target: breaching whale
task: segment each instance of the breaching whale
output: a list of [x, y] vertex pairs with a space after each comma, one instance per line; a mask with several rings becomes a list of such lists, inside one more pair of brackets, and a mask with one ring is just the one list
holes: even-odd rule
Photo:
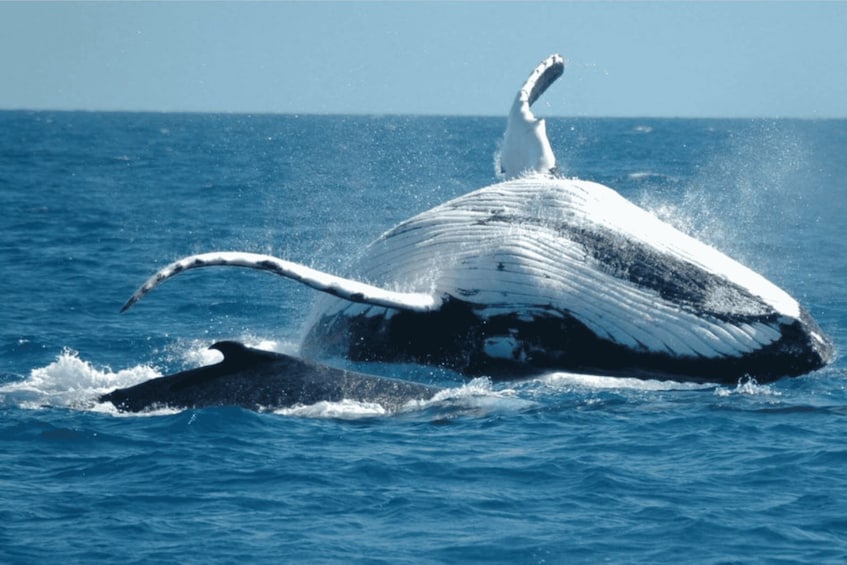
[[503, 181], [456, 198], [398, 224], [367, 247], [352, 277], [338, 277], [270, 256], [236, 252], [206, 253], [181, 259], [160, 270], [131, 296], [124, 311], [163, 281], [185, 270], [216, 265], [255, 268], [296, 280], [322, 291], [300, 349], [305, 356], [343, 355], [356, 360], [405, 361], [447, 366], [469, 375], [508, 377], [554, 370], [732, 384], [748, 374], [761, 382], [807, 373], [832, 361], [832, 343], [802, 306], [781, 288], [710, 246], [688, 236], [599, 183], [558, 176], [544, 121], [534, 117], [530, 106], [564, 71], [564, 58], [552, 54], [535, 69], [519, 91], [510, 112], [499, 159]]
[[99, 402], [110, 402], [122, 412], [135, 412], [163, 408], [190, 409], [217, 406], [238, 406], [253, 410], [271, 410], [326, 401], [336, 402], [346, 400], [378, 404], [392, 413], [413, 401], [431, 399], [440, 389], [410, 382], [338, 369], [278, 353], [250, 348], [238, 342], [225, 341], [214, 344], [209, 348], [219, 350], [225, 356], [219, 363], [149, 380], [134, 386], [116, 390], [100, 397]]

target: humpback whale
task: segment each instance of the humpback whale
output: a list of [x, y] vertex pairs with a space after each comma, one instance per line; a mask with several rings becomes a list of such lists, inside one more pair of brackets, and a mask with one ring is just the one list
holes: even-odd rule
[[499, 159], [502, 181], [449, 201], [400, 223], [368, 246], [351, 277], [335, 276], [267, 255], [233, 252], [205, 253], [178, 260], [157, 272], [130, 297], [124, 311], [163, 281], [186, 270], [218, 265], [260, 269], [301, 282], [321, 291], [300, 350], [305, 356], [342, 355], [357, 360], [414, 362], [446, 366], [471, 376], [513, 377], [554, 370], [732, 384], [749, 375], [763, 382], [800, 375], [824, 366], [834, 358], [832, 344], [806, 310], [793, 297], [767, 279], [715, 249], [670, 226], [609, 188], [595, 182], [558, 176], [544, 121], [534, 117], [530, 107], [563, 72], [565, 59], [554, 54], [540, 63], [520, 89], [510, 112]]
[[338, 369], [278, 353], [250, 348], [238, 342], [226, 341], [213, 344], [210, 348], [220, 351], [225, 357], [219, 363], [149, 380], [134, 386], [116, 390], [100, 397], [99, 402], [110, 402], [121, 412], [136, 412], [167, 407], [185, 409], [219, 406], [238, 406], [253, 410], [270, 410], [325, 401], [351, 400], [379, 404], [392, 413], [411, 401], [431, 399], [440, 389], [409, 382]]

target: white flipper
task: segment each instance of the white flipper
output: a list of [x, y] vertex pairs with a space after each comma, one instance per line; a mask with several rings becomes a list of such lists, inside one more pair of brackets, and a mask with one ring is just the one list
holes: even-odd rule
[[299, 282], [318, 290], [352, 302], [362, 303], [408, 311], [423, 312], [437, 310], [442, 304], [441, 298], [425, 293], [409, 293], [392, 291], [357, 281], [336, 276], [268, 255], [242, 252], [213, 252], [189, 256], [172, 263], [160, 270], [146, 281], [130, 298], [122, 308], [121, 312], [125, 311], [162, 282], [180, 273], [191, 269], [215, 266], [229, 266], [249, 268], [267, 271]]
[[559, 54], [553, 54], [536, 67], [517, 94], [510, 113], [499, 157], [500, 171], [508, 180], [529, 173], [547, 173], [554, 170], [556, 166], [555, 158], [546, 133], [546, 126], [544, 120], [535, 118], [530, 107], [564, 71], [564, 60]]

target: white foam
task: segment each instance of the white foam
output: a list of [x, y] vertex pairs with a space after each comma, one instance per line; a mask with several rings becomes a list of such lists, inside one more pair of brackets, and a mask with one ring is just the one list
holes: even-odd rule
[[377, 403], [363, 402], [345, 399], [338, 402], [322, 401], [309, 405], [298, 405], [288, 408], [274, 410], [273, 413], [282, 415], [312, 418], [355, 419], [382, 416], [390, 413], [383, 406]]
[[65, 349], [53, 362], [44, 367], [33, 369], [27, 378], [0, 386], [0, 390], [4, 403], [11, 403], [22, 408], [35, 409], [49, 406], [65, 408], [103, 411], [98, 406], [97, 397], [118, 388], [128, 387], [162, 375], [149, 365], [140, 365], [116, 371], [108, 367], [96, 367], [89, 362], [81, 359], [76, 351]]
[[414, 401], [407, 404], [406, 409], [424, 409], [441, 406], [447, 407], [449, 406], [488, 411], [503, 410], [509, 411], [514, 410], [519, 410], [534, 406], [533, 402], [520, 398], [514, 389], [507, 389], [495, 390], [490, 379], [486, 377], [474, 378], [462, 386], [445, 389], [434, 395], [432, 399], [425, 401]]
[[714, 388], [714, 384], [702, 383], [686, 383], [668, 380], [641, 379], [632, 377], [619, 377], [563, 372], [558, 372], [538, 377], [537, 381], [554, 388], [575, 388], [601, 390], [629, 390], [650, 391], [697, 390]]
[[282, 415], [312, 418], [347, 419], [355, 419], [406, 414], [441, 408], [460, 411], [470, 410], [474, 412], [512, 411], [534, 406], [533, 402], [519, 398], [513, 389], [494, 390], [489, 378], [476, 378], [461, 386], [442, 390], [437, 393], [430, 400], [411, 400], [398, 409], [389, 409], [378, 403], [364, 402], [347, 399], [335, 402], [323, 401], [308, 405], [302, 405], [274, 410], [273, 413]]
[[771, 396], [776, 397], [781, 396], [782, 393], [775, 389], [770, 385], [760, 384], [753, 378], [740, 379], [736, 386], [732, 388], [726, 387], [719, 387], [715, 389], [715, 395], [720, 397], [741, 396]]

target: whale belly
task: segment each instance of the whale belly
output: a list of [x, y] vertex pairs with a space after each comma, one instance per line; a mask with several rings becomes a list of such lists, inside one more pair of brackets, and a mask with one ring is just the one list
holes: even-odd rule
[[537, 175], [486, 187], [446, 203], [403, 222], [372, 243], [360, 262], [358, 276], [370, 283], [404, 292], [428, 292], [445, 297], [445, 305], [435, 313], [408, 312], [328, 298], [321, 300], [303, 347], [314, 354], [326, 350], [360, 359], [405, 360], [447, 365], [470, 374], [558, 369], [597, 372], [636, 371], [680, 375], [699, 380], [729, 379], [751, 374], [763, 380], [810, 371], [828, 360], [832, 347], [814, 322], [792, 297], [761, 276], [709, 246], [685, 235], [601, 184]]

